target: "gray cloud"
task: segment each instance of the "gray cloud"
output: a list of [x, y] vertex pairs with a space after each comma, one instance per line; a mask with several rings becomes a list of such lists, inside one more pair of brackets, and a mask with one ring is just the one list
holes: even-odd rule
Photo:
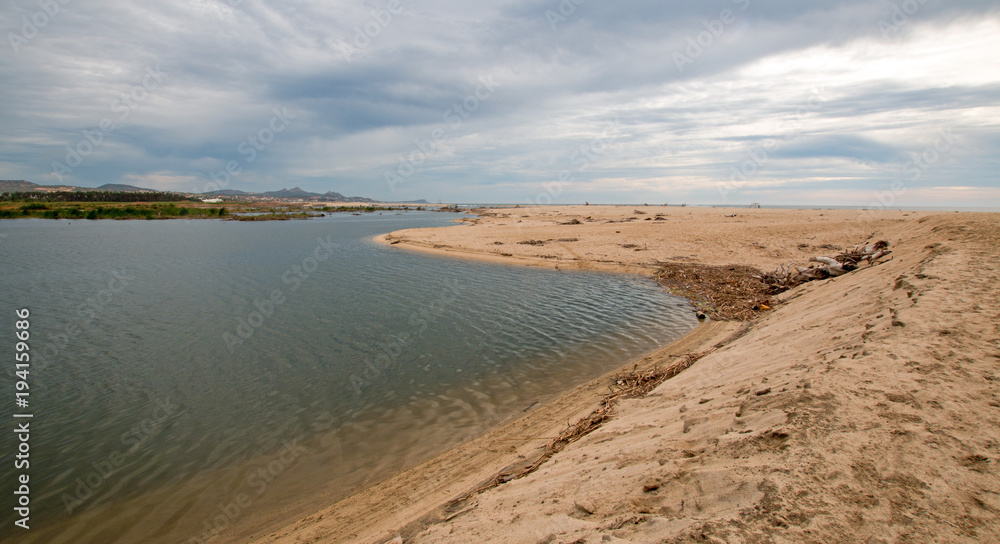
[[[949, 128], [957, 142], [912, 185], [917, 187], [977, 187], [998, 199], [995, 148], [1000, 129], [994, 104], [1000, 88], [1000, 75], [984, 49], [998, 44], [987, 36], [1000, 25], [996, 2], [836, 1], [819, 4], [773, 0], [571, 2], [527, 0], [486, 5], [447, 1], [399, 2], [396, 14], [386, 11], [391, 2], [281, 2], [206, 0], [161, 6], [117, 0], [87, 3], [68, 1], [28, 38], [39, 4], [18, 0], [4, 9], [0, 22], [6, 40], [0, 59], [0, 178], [23, 178], [42, 183], [58, 183], [52, 169], [106, 120], [115, 124], [78, 166], [60, 174], [65, 182], [89, 185], [118, 181], [175, 190], [201, 190], [227, 161], [239, 160], [244, 168], [231, 187], [266, 191], [296, 185], [318, 191], [334, 190], [381, 198], [524, 202], [568, 171], [559, 200], [722, 202], [718, 186], [768, 141], [778, 143], [725, 201], [759, 200], [854, 203], [895, 180], [909, 161], [934, 143], [936, 131]], [[423, 157], [414, 174], [392, 188], [384, 179], [438, 129], [446, 138]], [[277, 107], [295, 118], [250, 160], [240, 147], [266, 127]], [[580, 167], [579, 154], [616, 118], [620, 130]], [[957, 190], [954, 205], [982, 204], [982, 193], [965, 199]], [[163, 72], [162, 85], [144, 86], [150, 70]], [[913, 190], [911, 205], [925, 204], [926, 194]], [[487, 94], [480, 88], [483, 78], [499, 85]]]

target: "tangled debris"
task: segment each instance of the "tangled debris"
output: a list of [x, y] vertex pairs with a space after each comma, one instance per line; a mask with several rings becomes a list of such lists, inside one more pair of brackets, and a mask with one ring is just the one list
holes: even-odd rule
[[[657, 277], [658, 281], [673, 293], [691, 299], [699, 311], [706, 313], [714, 319], [748, 320], [773, 307], [770, 297], [809, 281], [838, 276], [857, 269], [865, 262], [872, 264], [891, 253], [888, 242], [882, 241], [859, 244], [833, 257], [816, 256], [809, 259], [814, 264], [808, 267], [797, 267], [792, 264], [780, 266], [774, 273], [765, 273], [755, 268], [741, 265], [715, 266], [708, 265], [661, 262]], [[820, 247], [832, 249], [840, 249], [826, 245]]]
[[660, 263], [661, 267], [657, 274], [657, 280], [674, 294], [690, 299], [700, 311], [704, 312], [714, 319], [747, 320], [754, 318], [761, 312], [770, 308], [771, 304], [769, 297], [781, 291], [760, 280], [764, 272], [752, 267], [740, 265], [719, 266], [669, 262]]
[[851, 249], [832, 258], [819, 256], [810, 258], [810, 262], [818, 263], [806, 268], [795, 266], [791, 264], [779, 266], [774, 273], [762, 274], [759, 278], [767, 285], [778, 292], [783, 291], [813, 280], [839, 276], [857, 269], [861, 263], [866, 261], [871, 265], [883, 257], [892, 253], [888, 248], [888, 242], [883, 240], [871, 243], [854, 245]]
[[717, 348], [712, 348], [703, 352], [685, 355], [676, 362], [665, 368], [657, 367], [644, 371], [637, 371], [635, 367], [630, 371], [623, 372], [615, 376], [614, 381], [616, 386], [622, 388], [612, 393], [605, 399], [604, 403], [613, 402], [623, 398], [641, 398], [665, 381], [674, 377], [691, 366], [698, 360], [715, 350]]

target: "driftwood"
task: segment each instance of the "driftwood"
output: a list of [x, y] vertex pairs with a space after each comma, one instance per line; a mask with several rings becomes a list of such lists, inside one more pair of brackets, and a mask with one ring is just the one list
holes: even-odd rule
[[851, 262], [857, 265], [864, 259], [870, 264], [884, 256], [892, 253], [888, 249], [888, 241], [879, 241], [868, 244], [860, 244], [853, 247], [849, 252], [843, 253], [837, 256], [836, 260], [840, 262]]
[[857, 269], [861, 263], [866, 261], [871, 265], [881, 258], [890, 254], [887, 241], [879, 241], [871, 243], [855, 245], [849, 250], [834, 257], [816, 256], [810, 258], [809, 262], [818, 263], [807, 267], [799, 267], [791, 264], [779, 266], [774, 273], [764, 274], [760, 279], [769, 286], [777, 290], [785, 290], [809, 281], [839, 276]]

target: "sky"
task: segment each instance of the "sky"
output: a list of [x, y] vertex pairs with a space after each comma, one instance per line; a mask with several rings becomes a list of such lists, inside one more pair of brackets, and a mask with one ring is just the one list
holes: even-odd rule
[[8, 0], [0, 10], [0, 179], [91, 186], [117, 182], [160, 190], [202, 192], [220, 189], [267, 191], [293, 187], [394, 201], [425, 199], [433, 202], [546, 204], [609, 203], [1000, 207], [1000, 4], [993, 1], [697, 0], [515, 0], [478, 3], [454, 0], [309, 1], [209, 0], [150, 2], [115, 0]]

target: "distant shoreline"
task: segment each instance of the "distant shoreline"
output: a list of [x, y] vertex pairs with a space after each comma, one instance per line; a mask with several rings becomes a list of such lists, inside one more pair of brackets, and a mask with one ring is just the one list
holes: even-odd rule
[[383, 203], [329, 203], [291, 204], [279, 201], [265, 202], [253, 204], [234, 202], [213, 203], [190, 201], [147, 202], [143, 201], [109, 202], [37, 202], [9, 201], [0, 203], [0, 219], [21, 219], [25, 218], [83, 220], [164, 220], [187, 219], [218, 219], [232, 221], [256, 221], [297, 220], [321, 217], [328, 213], [369, 213], [387, 211], [411, 211], [437, 208], [436, 206], [406, 205]]

